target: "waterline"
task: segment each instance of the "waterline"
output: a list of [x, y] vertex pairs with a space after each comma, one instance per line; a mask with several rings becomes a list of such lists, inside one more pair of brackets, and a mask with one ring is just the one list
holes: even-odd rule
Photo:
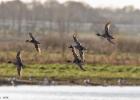
[[17, 87], [3, 86], [5, 87], [0, 87], [0, 97], [6, 97], [7, 95], [8, 99], [6, 100], [33, 100], [54, 100], [139, 100], [140, 98], [140, 87], [132, 87], [126, 86], [128, 87], [111, 86], [107, 87], [97, 86], [96, 87], [92, 86], [15, 86]]

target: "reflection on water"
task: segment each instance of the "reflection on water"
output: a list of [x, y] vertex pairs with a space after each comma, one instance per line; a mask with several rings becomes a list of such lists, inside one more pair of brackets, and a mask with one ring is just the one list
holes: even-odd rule
[[85, 86], [24, 86], [10, 87], [4, 86], [6, 87], [0, 87], [0, 100], [26, 100], [24, 99], [29, 100], [140, 100], [140, 87], [103, 87], [97, 86], [99, 87]]

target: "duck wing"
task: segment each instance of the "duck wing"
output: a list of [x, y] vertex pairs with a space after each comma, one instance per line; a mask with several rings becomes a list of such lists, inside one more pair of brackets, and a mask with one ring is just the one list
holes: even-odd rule
[[77, 45], [81, 45], [77, 38], [76, 33], [73, 35], [73, 39], [74, 41]]
[[16, 63], [18, 66], [22, 66], [23, 67], [24, 66], [21, 59], [21, 51], [18, 51], [16, 57]]
[[79, 59], [74, 46], [73, 48], [72, 46], [72, 52], [75, 60]]
[[34, 45], [37, 52], [41, 53], [41, 49], [39, 47], [37, 43], [34, 44]]
[[33, 40], [35, 40], [34, 35], [33, 37], [32, 33], [29, 33], [30, 38]]
[[16, 58], [20, 57], [21, 53], [20, 49], [17, 53], [16, 57], [18, 57]]
[[84, 62], [85, 58], [84, 60], [84, 51], [83, 50], [79, 50], [79, 54], [82, 62]]
[[105, 24], [105, 34], [108, 35], [109, 35], [110, 25], [112, 24], [109, 22]]
[[107, 33], [110, 29], [110, 27], [111, 23], [109, 22], [108, 21], [105, 25], [105, 31], [107, 31]]

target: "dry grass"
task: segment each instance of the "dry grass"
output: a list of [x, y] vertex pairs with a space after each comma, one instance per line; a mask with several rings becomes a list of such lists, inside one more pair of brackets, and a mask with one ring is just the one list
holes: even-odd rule
[[[138, 38], [140, 37], [122, 36], [114, 36], [117, 38], [114, 40], [116, 44], [114, 45], [110, 44], [107, 40], [101, 38], [101, 39], [97, 37], [94, 35], [80, 35], [79, 39], [82, 43], [84, 45], [89, 49], [86, 52], [86, 63], [99, 64], [105, 64], [124, 65], [140, 65], [140, 54], [139, 56], [140, 50], [140, 41]], [[12, 59], [15, 57], [17, 49], [21, 49], [23, 50], [22, 54], [24, 62], [27, 63], [66, 63], [67, 60], [72, 60], [72, 57], [71, 50], [68, 49], [68, 46], [73, 43], [72, 37], [71, 33], [70, 35], [66, 37], [62, 37], [62, 38], [58, 35], [51, 35], [47, 34], [49, 35], [45, 35], [39, 39], [42, 41], [40, 46], [42, 50], [42, 54], [40, 55], [36, 52], [33, 45], [25, 43], [24, 40], [1, 41], [0, 46], [0, 62], [6, 62], [10, 59]]]
[[[89, 64], [104, 64], [121, 65], [140, 65], [140, 55], [136, 54], [128, 53], [122, 53], [114, 52], [110, 54], [98, 54], [86, 53], [86, 63]], [[72, 60], [73, 59], [72, 55], [70, 51], [68, 51], [64, 53], [65, 57], [64, 56], [63, 57], [61, 53], [57, 52], [51, 52], [43, 51], [40, 56], [37, 52], [32, 52], [22, 51], [22, 58], [24, 63], [27, 64], [40, 64], [57, 63], [67, 63], [68, 60]], [[15, 58], [16, 54], [16, 52], [5, 52], [1, 51], [0, 54], [0, 63], [6, 63], [10, 60], [13, 60]]]

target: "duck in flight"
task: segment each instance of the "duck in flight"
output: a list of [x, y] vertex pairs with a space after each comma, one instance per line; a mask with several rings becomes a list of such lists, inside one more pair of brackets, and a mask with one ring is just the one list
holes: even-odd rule
[[11, 63], [15, 65], [17, 69], [17, 73], [20, 78], [21, 74], [21, 70], [22, 70], [24, 66], [21, 59], [21, 51], [18, 51], [16, 56], [16, 60], [14, 61], [8, 61], [8, 63]]
[[74, 47], [77, 49], [78, 49], [81, 60], [84, 62], [85, 58], [84, 55], [84, 51], [87, 50], [83, 45], [82, 47], [82, 44], [78, 41], [76, 33], [73, 34], [73, 39], [76, 44]]
[[100, 36], [107, 39], [110, 43], [115, 44], [115, 43], [111, 40], [115, 38], [110, 34], [110, 27], [111, 23], [109, 21], [108, 24], [107, 22], [105, 26], [105, 30], [104, 34], [97, 33], [97, 34], [95, 35]]
[[76, 53], [75, 47], [71, 45], [72, 46], [68, 47], [72, 49], [73, 57], [74, 57], [73, 64], [74, 62], [77, 66], [78, 64], [78, 66], [81, 70], [86, 71], [83, 67], [83, 61], [80, 59], [79, 58], [77, 54]]
[[37, 52], [41, 53], [41, 51], [38, 45], [40, 44], [40, 42], [36, 40], [32, 34], [33, 33], [29, 33], [29, 35], [31, 39], [32, 40], [26, 40], [26, 42], [32, 43], [34, 45], [36, 50], [37, 50]]

